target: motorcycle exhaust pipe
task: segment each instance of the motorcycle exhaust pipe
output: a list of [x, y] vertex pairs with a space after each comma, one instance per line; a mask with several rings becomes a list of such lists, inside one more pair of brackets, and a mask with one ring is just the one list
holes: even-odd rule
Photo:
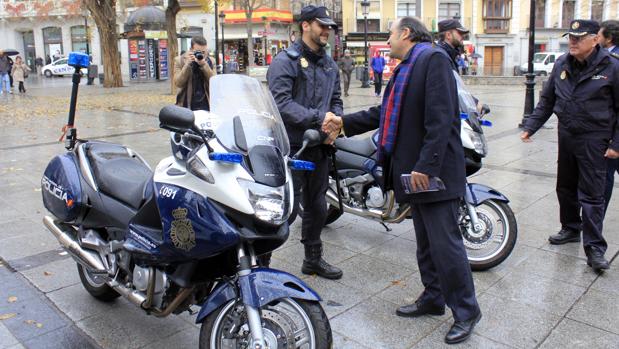
[[64, 249], [81, 265], [94, 274], [107, 274], [107, 271], [100, 258], [96, 253], [85, 250], [79, 244], [72, 236], [76, 236], [77, 232], [74, 228], [68, 225], [56, 223], [51, 216], [45, 216], [43, 219], [43, 223], [47, 228], [56, 238]]
[[[369, 210], [355, 208], [351, 207], [347, 204], [343, 203], [344, 212], [372, 219], [380, 221], [383, 221], [383, 215], [382, 211], [367, 209]], [[326, 195], [328, 203], [334, 206], [339, 207], [338, 197], [332, 190], [328, 190]]]

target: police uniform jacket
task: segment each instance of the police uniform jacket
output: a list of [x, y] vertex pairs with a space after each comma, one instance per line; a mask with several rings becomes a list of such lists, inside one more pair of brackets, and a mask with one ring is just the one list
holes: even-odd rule
[[343, 115], [343, 103], [341, 99], [341, 92], [338, 66], [334, 60], [324, 52], [320, 55], [315, 54], [299, 40], [291, 46], [278, 54], [273, 60], [267, 73], [267, 82], [278, 108], [287, 130], [288, 136], [292, 147], [301, 147], [303, 134], [308, 129], [315, 129], [320, 130], [326, 113], [331, 112], [337, 115]]
[[569, 135], [607, 139], [611, 141], [610, 146], [615, 150], [619, 151], [619, 136], [616, 113], [619, 109], [619, 60], [603, 49], [598, 46], [587, 59], [586, 65], [579, 74], [575, 68], [575, 60], [573, 56], [566, 54], [558, 58], [547, 83], [543, 91], [539, 102], [531, 116], [525, 120], [524, 129], [532, 135], [549, 119], [553, 112], [557, 115], [559, 122], [559, 131], [568, 133]]
[[[464, 195], [466, 178], [463, 148], [461, 143], [458, 95], [449, 57], [437, 48], [425, 50], [419, 55], [411, 73], [402, 102], [394, 150], [384, 167], [385, 185], [388, 189], [393, 187], [397, 202], [418, 204], [444, 201], [459, 198]], [[408, 195], [403, 190], [400, 179], [400, 174], [410, 174], [412, 170], [431, 176], [439, 177], [445, 184], [446, 190]], [[367, 110], [343, 116], [343, 126], [346, 136], [360, 134], [379, 127], [381, 105]]]

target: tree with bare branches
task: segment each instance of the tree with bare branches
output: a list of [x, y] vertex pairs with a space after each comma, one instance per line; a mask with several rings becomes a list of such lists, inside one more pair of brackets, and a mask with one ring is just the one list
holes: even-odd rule
[[118, 47], [118, 37], [116, 21], [117, 16], [116, 11], [116, 0], [82, 0], [84, 5], [91, 14], [94, 19], [98, 29], [100, 42], [102, 49], [102, 54], [104, 73], [104, 87], [122, 87], [123, 85], [121, 70], [121, 64], [120, 55]]
[[249, 66], [254, 63], [253, 36], [253, 24], [252, 19], [254, 11], [264, 6], [263, 0], [241, 0], [240, 3], [241, 7], [245, 12], [246, 17], [247, 21], [247, 48], [248, 54], [247, 71], [249, 71]]

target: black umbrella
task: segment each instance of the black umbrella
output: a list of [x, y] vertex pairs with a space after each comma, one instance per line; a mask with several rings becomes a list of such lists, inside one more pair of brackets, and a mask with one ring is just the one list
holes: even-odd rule
[[9, 56], [14, 56], [19, 54], [19, 51], [15, 49], [10, 49], [10, 48], [8, 49], [4, 49], [0, 50], [1, 51], [5, 54]]

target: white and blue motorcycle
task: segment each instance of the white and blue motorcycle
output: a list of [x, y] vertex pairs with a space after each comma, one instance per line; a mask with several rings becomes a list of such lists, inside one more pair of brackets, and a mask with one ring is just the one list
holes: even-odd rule
[[[159, 114], [160, 127], [172, 131], [172, 156], [162, 159], [153, 172], [136, 152], [122, 145], [95, 141], [78, 140], [73, 125], [80, 74], [79, 69], [88, 65], [88, 57], [73, 53], [68, 60], [76, 69], [67, 137], [67, 152], [52, 159], [45, 171], [42, 181], [43, 202], [52, 215], [44, 217], [44, 223], [74, 259], [84, 288], [97, 299], [109, 302], [122, 295], [149, 314], [159, 317], [190, 311], [193, 305], [201, 306], [196, 321], [201, 324], [200, 348], [242, 348], [261, 349], [292, 348], [322, 349], [332, 347], [332, 332], [318, 295], [297, 277], [287, 273], [258, 266], [257, 256], [270, 252], [284, 243], [289, 233], [287, 221], [291, 211], [292, 194], [291, 170], [311, 170], [313, 164], [290, 157], [286, 131], [271, 95], [256, 79], [238, 75], [216, 76], [210, 80], [211, 112], [195, 112], [174, 106], [164, 107]], [[304, 140], [306, 146], [315, 143], [317, 134], [308, 133]]]

